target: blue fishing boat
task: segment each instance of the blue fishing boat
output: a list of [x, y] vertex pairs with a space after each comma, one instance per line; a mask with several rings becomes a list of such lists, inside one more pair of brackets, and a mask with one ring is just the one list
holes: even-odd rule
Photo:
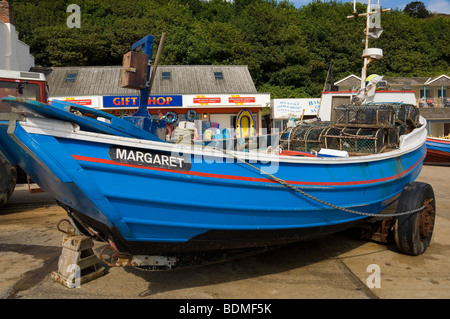
[[427, 155], [425, 159], [425, 163], [429, 164], [440, 165], [450, 165], [450, 139], [433, 137], [428, 137], [426, 141], [427, 151]]
[[[146, 105], [141, 105], [134, 119], [117, 119], [98, 111], [94, 113], [64, 101], [47, 108], [40, 102], [18, 98], [3, 98], [16, 112], [0, 114], [0, 150], [12, 165], [18, 165], [46, 192], [52, 195], [67, 212], [71, 222], [81, 233], [109, 243], [115, 259], [110, 265], [121, 264], [173, 268], [184, 263], [196, 264], [194, 256], [208, 252], [238, 251], [263, 248], [315, 238], [346, 229], [369, 219], [391, 219], [399, 249], [403, 252], [415, 255], [423, 253], [429, 244], [434, 224], [434, 195], [430, 185], [414, 182], [421, 170], [426, 153], [426, 121], [418, 116], [413, 126], [397, 126], [405, 108], [405, 104], [369, 107], [364, 104], [345, 108], [349, 115], [344, 122], [327, 124], [318, 120], [314, 123], [323, 133], [323, 149], [315, 156], [303, 156], [309, 149], [283, 154], [276, 141], [259, 137], [259, 147], [239, 150], [238, 141], [230, 139], [220, 148], [217, 143], [178, 143], [163, 140], [139, 126], [138, 122], [156, 123], [150, 118], [139, 122], [140, 117], [146, 117]], [[351, 120], [355, 107], [365, 114], [379, 114], [387, 109], [391, 112], [389, 125], [374, 123], [376, 134], [362, 134], [361, 129], [369, 126]], [[398, 138], [386, 147], [379, 147], [392, 130]], [[374, 146], [374, 150], [363, 154], [360, 141], [370, 141]], [[396, 215], [385, 215], [382, 210], [398, 202]], [[358, 133], [348, 136], [346, 130], [358, 128]], [[151, 41], [134, 47], [149, 49]], [[143, 102], [149, 92], [148, 88], [141, 91]], [[339, 135], [330, 132], [331, 127], [340, 129]], [[336, 142], [341, 146], [331, 151]], [[345, 148], [351, 143], [356, 149]], [[377, 140], [378, 131], [384, 137]]]

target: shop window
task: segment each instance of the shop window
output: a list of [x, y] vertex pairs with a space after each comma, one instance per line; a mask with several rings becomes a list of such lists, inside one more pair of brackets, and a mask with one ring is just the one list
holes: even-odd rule
[[230, 116], [230, 128], [236, 128], [236, 120], [237, 116]]
[[65, 83], [66, 82], [75, 82], [77, 77], [77, 73], [68, 73], [66, 77]]
[[220, 80], [224, 79], [223, 72], [219, 71], [218, 72], [214, 72], [214, 76], [215, 80]]
[[171, 72], [163, 72], [161, 73], [162, 79], [163, 80], [171, 80]]

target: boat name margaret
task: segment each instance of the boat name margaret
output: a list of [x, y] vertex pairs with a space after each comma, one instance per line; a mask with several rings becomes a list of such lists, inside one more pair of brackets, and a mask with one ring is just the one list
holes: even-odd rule
[[110, 158], [115, 162], [144, 166], [167, 169], [189, 171], [191, 167], [190, 159], [182, 156], [173, 156], [170, 152], [154, 151], [150, 151], [147, 149], [120, 147], [114, 146], [110, 148], [109, 153]]

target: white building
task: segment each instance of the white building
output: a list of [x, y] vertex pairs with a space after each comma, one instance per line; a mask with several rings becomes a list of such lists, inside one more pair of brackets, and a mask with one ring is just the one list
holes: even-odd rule
[[[155, 117], [161, 114], [172, 114], [176, 120], [171, 124], [174, 128], [177, 123], [186, 120], [188, 112], [194, 112], [198, 119], [220, 129], [228, 128], [235, 129], [237, 125], [238, 116], [242, 110], [246, 110], [250, 113], [252, 118], [248, 125], [253, 127], [258, 133], [263, 126], [262, 108], [269, 106], [270, 100], [270, 94], [257, 92], [247, 66], [243, 65], [160, 65], [157, 70], [151, 93], [148, 102], [148, 112]], [[49, 87], [49, 100], [64, 100], [98, 109], [117, 116], [135, 113], [139, 106], [139, 90], [121, 87], [122, 66], [75, 66], [73, 67], [34, 67], [31, 71], [45, 73]]]
[[13, 15], [11, 6], [7, 1], [3, 0], [0, 3], [0, 69], [6, 70], [27, 71], [34, 66], [34, 57], [30, 53], [29, 46], [19, 40], [18, 33], [15, 28]]

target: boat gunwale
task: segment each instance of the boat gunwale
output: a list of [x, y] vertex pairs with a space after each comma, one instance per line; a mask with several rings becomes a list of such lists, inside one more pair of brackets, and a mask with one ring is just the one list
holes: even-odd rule
[[[400, 137], [400, 144], [399, 148], [388, 152], [366, 155], [346, 157], [312, 157], [284, 156], [277, 154], [271, 154], [259, 152], [246, 152], [230, 150], [225, 152], [221, 150], [208, 147], [202, 147], [194, 145], [184, 145], [153, 141], [135, 138], [124, 137], [85, 131], [80, 130], [78, 126], [74, 125], [72, 131], [68, 131], [67, 121], [43, 118], [34, 118], [30, 119], [26, 116], [24, 121], [18, 121], [22, 128], [28, 133], [54, 136], [58, 138], [63, 138], [87, 141], [95, 143], [110, 144], [122, 146], [155, 149], [162, 151], [167, 151], [180, 154], [185, 154], [227, 158], [236, 157], [243, 160], [265, 162], [272, 162], [275, 160], [281, 163], [290, 163], [294, 164], [298, 163], [321, 164], [349, 164], [384, 160], [404, 155], [409, 153], [421, 147], [426, 141], [426, 121], [421, 115], [420, 120], [421, 127], [415, 129], [411, 132]], [[46, 125], [45, 129], [41, 125]], [[424, 138], [420, 138], [422, 134]]]
[[426, 140], [428, 142], [442, 143], [446, 144], [450, 144], [450, 139], [434, 137], [430, 137], [428, 136]]

